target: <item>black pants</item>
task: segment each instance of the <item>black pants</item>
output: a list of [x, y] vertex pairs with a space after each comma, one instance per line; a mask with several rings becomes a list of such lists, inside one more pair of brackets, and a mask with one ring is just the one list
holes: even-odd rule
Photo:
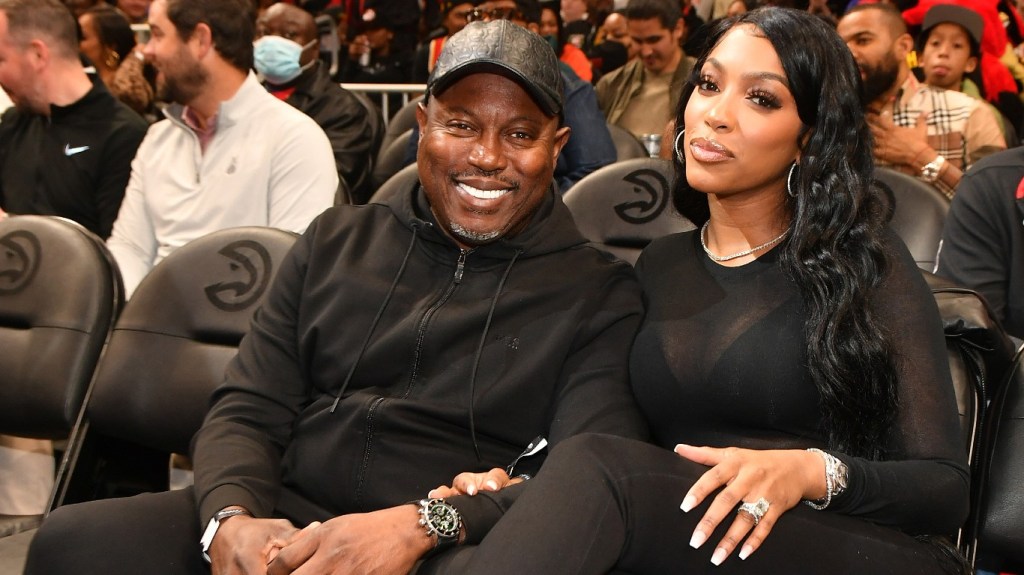
[[869, 522], [800, 505], [783, 515], [761, 547], [745, 561], [738, 558], [739, 546], [719, 568], [710, 563], [712, 552], [732, 521], [727, 519], [698, 551], [687, 544], [696, 525], [706, 511], [711, 499], [686, 514], [678, 508], [688, 489], [707, 468], [688, 461], [665, 449], [629, 440], [601, 435], [584, 435], [567, 440], [554, 450], [541, 471], [515, 504], [477, 548], [463, 548], [429, 562], [420, 572], [444, 573], [560, 575], [614, 573], [653, 574], [727, 573], [788, 574], [932, 574], [956, 571], [937, 546]]
[[60, 507], [49, 515], [32, 541], [25, 570], [25, 575], [57, 575], [77, 573], [115, 575], [181, 575], [186, 574], [207, 575], [211, 572], [200, 554], [199, 540], [202, 535], [192, 489], [115, 499], [102, 500]]
[[[894, 573], [902, 575], [956, 572], [941, 559], [937, 548], [894, 530], [830, 512], [819, 512], [802, 505], [784, 514], [760, 549], [743, 562], [734, 553], [718, 568], [710, 563], [711, 554], [731, 522], [726, 520], [699, 550], [690, 549], [688, 541], [708, 502], [685, 514], [678, 507], [687, 490], [705, 469], [657, 446], [601, 435], [583, 435], [561, 443], [513, 507], [478, 547], [461, 547], [434, 558], [422, 565], [417, 574], [546, 575], [617, 573], [651, 574], [727, 573], [788, 574], [825, 573], [829, 575]], [[192, 489], [65, 506], [49, 515], [31, 545], [25, 575], [97, 574], [112, 575], [206, 575], [210, 571], [199, 553], [200, 530]]]

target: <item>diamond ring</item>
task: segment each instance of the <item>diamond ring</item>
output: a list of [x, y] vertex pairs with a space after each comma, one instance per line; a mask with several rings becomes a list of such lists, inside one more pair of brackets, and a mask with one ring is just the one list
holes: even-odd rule
[[760, 497], [756, 502], [752, 503], [745, 502], [740, 505], [736, 513], [747, 513], [751, 518], [755, 527], [767, 512], [769, 508], [770, 504], [764, 497]]

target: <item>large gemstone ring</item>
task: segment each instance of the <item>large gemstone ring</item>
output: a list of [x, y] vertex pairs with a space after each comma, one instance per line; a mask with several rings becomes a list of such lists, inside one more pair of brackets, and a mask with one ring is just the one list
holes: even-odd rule
[[752, 503], [744, 502], [739, 507], [737, 513], [744, 513], [749, 514], [755, 527], [767, 512], [769, 508], [770, 504], [764, 497], [760, 497], [756, 502]]

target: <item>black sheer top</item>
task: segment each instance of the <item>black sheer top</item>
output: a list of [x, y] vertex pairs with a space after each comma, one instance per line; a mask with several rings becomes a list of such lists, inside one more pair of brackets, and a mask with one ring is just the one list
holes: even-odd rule
[[[631, 376], [637, 400], [650, 422], [654, 441], [668, 449], [680, 442], [698, 445], [768, 449], [827, 447], [817, 390], [805, 366], [804, 307], [797, 286], [779, 269], [779, 246], [747, 265], [731, 268], [715, 263], [702, 252], [697, 231], [668, 236], [652, 243], [636, 263], [645, 294], [648, 314], [631, 351]], [[850, 487], [829, 508], [916, 533], [946, 534], [955, 531], [966, 517], [968, 502], [968, 471], [940, 322], [934, 299], [903, 243], [890, 233], [886, 243], [892, 254], [890, 272], [871, 300], [875, 314], [891, 337], [898, 356], [900, 413], [890, 438], [891, 461], [875, 462], [831, 452], [850, 466]]]

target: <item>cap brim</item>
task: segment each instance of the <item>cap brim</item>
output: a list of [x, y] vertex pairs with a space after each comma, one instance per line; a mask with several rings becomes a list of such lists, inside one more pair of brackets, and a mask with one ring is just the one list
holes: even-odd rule
[[476, 59], [456, 66], [447, 71], [443, 76], [437, 79], [428, 86], [430, 95], [437, 96], [463, 78], [476, 73], [492, 73], [504, 76], [516, 82], [527, 92], [544, 113], [550, 116], [559, 116], [562, 111], [556, 98], [532, 83], [516, 70], [502, 62], [490, 59]]

